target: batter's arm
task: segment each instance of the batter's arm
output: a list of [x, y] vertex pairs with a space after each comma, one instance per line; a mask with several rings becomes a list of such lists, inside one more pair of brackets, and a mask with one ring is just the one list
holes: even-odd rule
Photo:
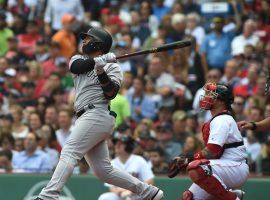
[[94, 69], [95, 63], [94, 59], [90, 58], [86, 59], [77, 59], [72, 62], [70, 66], [70, 71], [74, 74], [81, 74], [85, 73], [89, 71], [92, 71]]
[[119, 85], [112, 80], [110, 78], [104, 70], [103, 68], [96, 70], [101, 87], [103, 91], [104, 95], [106, 99], [110, 100], [114, 99], [118, 92], [120, 87], [119, 86]]

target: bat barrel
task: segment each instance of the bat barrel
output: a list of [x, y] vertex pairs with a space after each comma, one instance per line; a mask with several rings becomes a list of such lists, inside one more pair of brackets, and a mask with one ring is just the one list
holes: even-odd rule
[[145, 54], [154, 53], [158, 52], [171, 50], [181, 48], [187, 47], [192, 45], [192, 41], [190, 40], [182, 40], [184, 41], [179, 41], [163, 45], [159, 47], [154, 48], [146, 50], [144, 50], [128, 54], [121, 55], [116, 57], [116, 59], [120, 59], [128, 57], [136, 56]]

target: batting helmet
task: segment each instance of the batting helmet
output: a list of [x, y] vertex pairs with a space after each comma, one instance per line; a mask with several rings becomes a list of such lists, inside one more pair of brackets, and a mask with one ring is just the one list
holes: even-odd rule
[[216, 83], [206, 83], [203, 88], [205, 92], [205, 95], [201, 97], [200, 102], [200, 108], [204, 110], [210, 110], [216, 99], [223, 101], [226, 105], [228, 108], [233, 102], [234, 98], [233, 93], [231, 88], [224, 84]]
[[92, 52], [99, 51], [99, 50], [103, 52], [104, 53], [108, 53], [112, 45], [112, 37], [108, 32], [103, 29], [94, 27], [91, 27], [86, 33], [84, 32], [80, 33], [80, 37], [81, 39], [85, 39], [87, 36], [91, 36], [92, 38], [92, 40], [90, 42], [83, 46], [83, 51], [88, 54]]
[[125, 151], [128, 153], [132, 153], [133, 149], [134, 151], [135, 145], [135, 140], [130, 136], [122, 134], [116, 134], [113, 138], [113, 140], [112, 140], [114, 144], [118, 141], [120, 141], [125, 144]]

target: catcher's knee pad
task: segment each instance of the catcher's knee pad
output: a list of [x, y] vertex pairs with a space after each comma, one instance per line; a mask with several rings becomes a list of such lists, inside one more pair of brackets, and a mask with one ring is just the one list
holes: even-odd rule
[[188, 173], [190, 177], [195, 183], [200, 180], [206, 178], [208, 176], [212, 175], [212, 169], [210, 165], [209, 166], [210, 161], [205, 159], [200, 159], [202, 160], [195, 160], [189, 163], [188, 168], [187, 166]]
[[191, 191], [187, 190], [188, 191], [183, 192], [181, 200], [193, 200], [193, 193]]
[[188, 166], [187, 170], [190, 177], [193, 181], [195, 183], [207, 192], [212, 195], [217, 199], [222, 200], [235, 200], [237, 196], [233, 193], [226, 190], [218, 179], [212, 175], [212, 169], [210, 165], [208, 160], [202, 159], [203, 160], [198, 160], [191, 162]]

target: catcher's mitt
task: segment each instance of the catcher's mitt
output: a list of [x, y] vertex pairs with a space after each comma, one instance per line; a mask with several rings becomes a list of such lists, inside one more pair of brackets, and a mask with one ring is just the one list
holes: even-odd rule
[[175, 177], [180, 171], [185, 170], [185, 169], [188, 164], [188, 158], [187, 158], [184, 156], [178, 156], [180, 157], [176, 157], [169, 163], [168, 172], [168, 177], [171, 178]]

